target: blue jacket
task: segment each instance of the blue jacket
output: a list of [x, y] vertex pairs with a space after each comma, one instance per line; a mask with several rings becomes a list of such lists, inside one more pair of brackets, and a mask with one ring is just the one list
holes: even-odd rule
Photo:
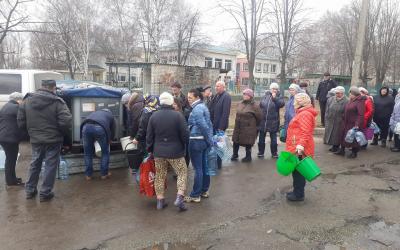
[[285, 119], [284, 124], [285, 129], [287, 129], [290, 122], [296, 114], [294, 106], [294, 96], [290, 96], [289, 100], [286, 104], [285, 108], [285, 112], [284, 119]]
[[105, 131], [107, 135], [109, 141], [113, 140], [115, 136], [115, 123], [114, 118], [111, 112], [106, 111], [102, 110], [98, 110], [90, 114], [84, 121], [81, 126], [81, 132], [82, 130], [84, 125], [89, 122], [90, 123], [95, 123], [101, 126]]
[[221, 94], [217, 94], [211, 101], [210, 106], [210, 118], [212, 122], [214, 130], [220, 130], [224, 131], [228, 128], [229, 124], [229, 118], [231, 106], [231, 97], [226, 91]]
[[193, 107], [192, 111], [189, 117], [188, 123], [190, 131], [190, 137], [194, 137], [203, 136], [208, 145], [212, 145], [212, 139], [213, 129], [212, 124], [210, 118], [210, 114], [207, 107], [206, 107], [204, 103], [200, 101], [200, 102], [194, 104]]

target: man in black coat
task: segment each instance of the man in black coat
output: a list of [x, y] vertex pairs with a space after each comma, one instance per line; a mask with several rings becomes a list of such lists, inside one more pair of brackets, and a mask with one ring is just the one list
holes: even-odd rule
[[25, 96], [24, 101], [20, 106], [17, 117], [18, 125], [21, 129], [27, 129], [30, 137], [30, 141], [32, 145], [32, 162], [30, 166], [28, 179], [25, 186], [26, 196], [27, 199], [33, 199], [37, 193], [37, 187], [43, 160], [45, 163], [45, 168], [43, 181], [40, 192], [40, 201], [42, 202], [51, 200], [54, 196], [53, 189], [56, 176], [56, 172], [60, 162], [60, 152], [64, 140], [64, 136], [68, 135], [71, 129], [72, 121], [72, 116], [64, 100], [56, 95], [56, 82], [53, 80], [42, 80], [42, 88], [34, 93], [30, 93]]
[[109, 145], [115, 136], [115, 121], [113, 116], [110, 110], [106, 109], [102, 109], [94, 112], [89, 115], [84, 121], [81, 126], [83, 142], [84, 151], [85, 169], [86, 180], [91, 180], [93, 172], [93, 158], [94, 144], [96, 140], [99, 144], [102, 152], [101, 157], [100, 171], [101, 173], [101, 179], [105, 179], [109, 178], [111, 174], [108, 172], [110, 154]]
[[19, 142], [23, 139], [24, 135], [24, 131], [18, 128], [17, 121], [17, 115], [19, 107], [19, 104], [21, 104], [23, 99], [23, 95], [17, 92], [13, 92], [9, 97], [10, 101], [4, 105], [0, 112], [0, 144], [4, 151], [6, 156], [5, 165], [5, 177], [7, 186], [19, 186], [24, 185], [21, 178], [17, 178], [15, 170], [19, 149]]
[[318, 89], [316, 94], [316, 98], [319, 102], [320, 108], [320, 113], [322, 126], [325, 126], [325, 113], [327, 101], [328, 97], [327, 96], [330, 90], [336, 87], [337, 87], [337, 83], [333, 80], [332, 80], [329, 72], [325, 72], [327, 73], [324, 73], [324, 80], [319, 83]]
[[[216, 94], [212, 99], [209, 106], [210, 114], [211, 121], [213, 125], [214, 135], [218, 132], [225, 132], [229, 125], [229, 120], [231, 105], [231, 96], [227, 93], [225, 89], [226, 87], [224, 81], [218, 81], [215, 86]], [[218, 168], [220, 169], [222, 165], [222, 161], [218, 156]]]

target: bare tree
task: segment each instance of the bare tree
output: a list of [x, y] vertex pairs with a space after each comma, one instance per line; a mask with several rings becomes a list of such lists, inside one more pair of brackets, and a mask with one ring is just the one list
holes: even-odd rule
[[235, 22], [235, 26], [239, 31], [242, 37], [245, 47], [248, 64], [250, 88], [254, 89], [254, 71], [256, 56], [263, 48], [260, 49], [260, 45], [263, 41], [265, 37], [265, 34], [261, 32], [260, 28], [267, 20], [266, 0], [219, 0], [218, 3], [219, 7], [230, 15]]
[[24, 40], [21, 34], [16, 33], [12, 33], [6, 37], [1, 44], [2, 49], [0, 50], [4, 51], [3, 55], [4, 67], [9, 69], [20, 68], [24, 65], [24, 58], [23, 54], [25, 49]]
[[273, 17], [271, 21], [272, 25], [272, 32], [275, 36], [276, 42], [281, 54], [281, 63], [280, 82], [285, 84], [286, 80], [286, 67], [287, 61], [294, 53], [298, 46], [297, 40], [300, 33], [303, 29], [305, 25], [306, 21], [305, 16], [305, 10], [303, 7], [303, 0], [271, 0], [270, 3], [271, 8]]

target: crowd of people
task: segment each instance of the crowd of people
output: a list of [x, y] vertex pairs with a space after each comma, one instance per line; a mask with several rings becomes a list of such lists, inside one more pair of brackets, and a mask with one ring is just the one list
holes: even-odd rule
[[[126, 134], [137, 147], [139, 161], [130, 162], [132, 173], [136, 174], [142, 160], [150, 155], [154, 158], [156, 173], [154, 184], [157, 201], [157, 209], [161, 210], [167, 206], [165, 195], [165, 185], [168, 168], [173, 167], [177, 183], [177, 193], [174, 205], [181, 211], [187, 211], [186, 202], [200, 203], [201, 199], [208, 198], [211, 179], [207, 173], [209, 148], [216, 146], [217, 142], [214, 136], [224, 134], [228, 128], [232, 101], [223, 81], [218, 81], [215, 85], [215, 95], [210, 85], [189, 90], [187, 95], [183, 94], [181, 84], [175, 82], [170, 86], [171, 91], [163, 93], [159, 96], [128, 93], [123, 96], [121, 101], [125, 108], [126, 116], [124, 124]], [[5, 174], [7, 186], [25, 186], [26, 198], [33, 199], [38, 193], [37, 187], [41, 170], [44, 162], [43, 182], [40, 191], [40, 202], [49, 201], [54, 197], [53, 188], [64, 138], [71, 128], [72, 116], [64, 100], [56, 95], [56, 85], [54, 80], [42, 81], [42, 88], [23, 97], [20, 93], [10, 94], [10, 101], [0, 110], [0, 144], [6, 153]], [[281, 141], [285, 143], [285, 150], [294, 154], [300, 159], [314, 155], [314, 143], [313, 134], [318, 113], [315, 109], [314, 97], [307, 90], [307, 83], [291, 84], [288, 89], [289, 96], [287, 102], [277, 83], [271, 83], [268, 89], [257, 103], [252, 89], [244, 89], [242, 99], [237, 105], [232, 139], [233, 145], [232, 161], [238, 161], [240, 147], [244, 147], [246, 156], [240, 160], [245, 163], [252, 162], [252, 149], [258, 138], [258, 158], [265, 158], [266, 137], [269, 132], [271, 158], [278, 158], [278, 134]], [[371, 145], [378, 145], [379, 140], [382, 147], [386, 147], [388, 141], [394, 134], [394, 146], [390, 149], [394, 152], [400, 152], [400, 96], [383, 86], [377, 96], [372, 97], [365, 88], [351, 87], [347, 98], [345, 88], [336, 84], [331, 78], [329, 73], [324, 73], [324, 80], [320, 82], [316, 96], [320, 107], [321, 123], [325, 128], [324, 143], [332, 146], [329, 150], [337, 155], [345, 155], [345, 148], [351, 148], [348, 158], [356, 158], [359, 151], [368, 147], [355, 140], [350, 142], [345, 138], [349, 130], [365, 132], [373, 126], [380, 129], [373, 136]], [[103, 180], [110, 178], [109, 164], [110, 150], [109, 145], [114, 137], [116, 124], [110, 111], [105, 108], [92, 113], [81, 123], [81, 133], [83, 143], [86, 181], [91, 181], [93, 176], [94, 141], [98, 142], [101, 148], [100, 175]], [[29, 136], [32, 147], [32, 159], [26, 184], [15, 175], [15, 168], [18, 152], [18, 143]], [[305, 178], [295, 170], [292, 175], [293, 179], [293, 191], [286, 194], [289, 201], [304, 201]], [[191, 163], [194, 170], [194, 183], [191, 191], [187, 193], [188, 168]], [[283, 124], [281, 125], [280, 112], [284, 108]], [[218, 168], [222, 167], [222, 160], [218, 157]]]

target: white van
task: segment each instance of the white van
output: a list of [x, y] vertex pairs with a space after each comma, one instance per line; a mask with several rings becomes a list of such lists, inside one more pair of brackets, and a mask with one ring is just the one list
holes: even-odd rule
[[24, 96], [26, 93], [33, 92], [40, 88], [42, 80], [63, 80], [63, 75], [59, 73], [50, 71], [30, 70], [26, 70], [0, 69], [0, 108], [9, 100], [9, 95], [14, 92], [21, 92]]

